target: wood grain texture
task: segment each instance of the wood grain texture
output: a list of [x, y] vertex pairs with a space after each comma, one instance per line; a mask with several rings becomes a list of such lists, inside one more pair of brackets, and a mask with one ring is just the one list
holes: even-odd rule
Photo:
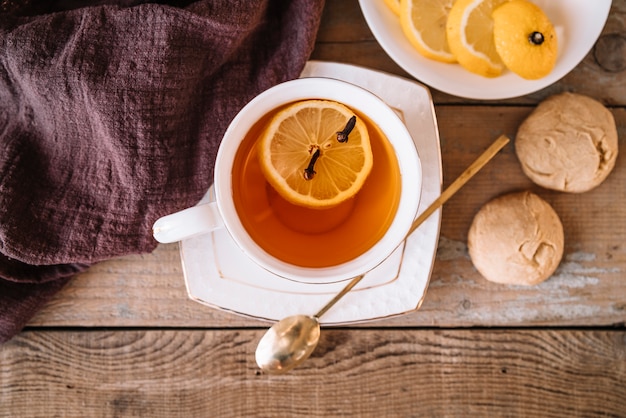
[[[536, 186], [522, 173], [511, 143], [444, 206], [438, 254], [425, 300], [418, 312], [375, 322], [376, 326], [486, 326], [603, 325], [624, 324], [626, 320], [626, 248], [623, 241], [626, 233], [626, 153], [619, 154], [615, 169], [601, 186], [584, 194], [568, 194], [549, 191]], [[258, 326], [262, 322], [215, 310], [188, 300], [177, 245], [162, 245], [152, 254], [125, 257], [98, 264], [77, 278], [31, 321], [32, 326], [206, 326], [225, 327]], [[564, 223], [566, 243], [564, 259], [553, 278], [536, 287], [517, 287], [494, 284], [483, 279], [473, 267], [466, 248], [467, 231], [475, 214], [484, 203], [501, 194], [525, 189], [532, 190], [552, 204]], [[436, 109], [441, 136], [444, 184], [449, 184], [502, 132], [514, 138], [518, 126], [533, 107], [511, 106], [507, 107], [439, 105]], [[621, 150], [626, 149], [626, 110], [617, 107], [613, 111], [618, 125]]]
[[[514, 138], [518, 126], [540, 100], [557, 92], [572, 91], [591, 96], [610, 106], [616, 119], [622, 152], [610, 177], [598, 188], [576, 196], [537, 188], [523, 175], [511, 145], [506, 148], [444, 207], [438, 251], [428, 291], [421, 309], [410, 314], [347, 328], [323, 329], [321, 343], [308, 361], [287, 376], [267, 376], [257, 373], [253, 352], [268, 324], [200, 305], [187, 298], [177, 245], [161, 245], [151, 254], [127, 256], [98, 264], [76, 278], [32, 320], [26, 330], [0, 348], [0, 417], [248, 417], [330, 417], [345, 416], [374, 417], [626, 417], [626, 167], [626, 74], [622, 53], [626, 30], [626, 0], [613, 0], [611, 13], [598, 43], [575, 70], [558, 82], [532, 95], [496, 102], [476, 102], [432, 90], [441, 138], [444, 184], [448, 184], [502, 132]], [[554, 276], [539, 286], [524, 288], [492, 284], [480, 277], [467, 255], [466, 236], [473, 216], [485, 202], [499, 194], [529, 188], [552, 204], [565, 225], [566, 255]], [[379, 46], [364, 21], [357, 0], [327, 0], [313, 58], [361, 65], [410, 78]]]
[[210, 417], [285, 416], [328, 417], [332, 416], [393, 417], [429, 416], [446, 417], [492, 416], [531, 417], [626, 416], [626, 333], [622, 331], [583, 331], [415, 330], [399, 332], [392, 330], [323, 330], [321, 344], [309, 360], [287, 376], [260, 375], [253, 360], [253, 351], [261, 334], [260, 330], [212, 331], [125, 331], [27, 332], [0, 348], [0, 417], [7, 417], [93, 417], [141, 416], [160, 417]]

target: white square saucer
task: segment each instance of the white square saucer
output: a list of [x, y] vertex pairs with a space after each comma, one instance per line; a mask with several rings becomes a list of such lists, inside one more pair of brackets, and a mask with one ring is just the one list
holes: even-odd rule
[[[224, 229], [212, 233], [181, 241], [180, 250], [186, 286], [190, 298], [205, 305], [243, 315], [261, 319], [276, 320], [295, 314], [314, 314], [345, 286], [346, 282], [300, 282], [286, 279], [272, 274], [250, 261], [236, 245]], [[438, 243], [441, 211], [437, 210], [383, 263], [367, 274], [360, 283], [321, 318], [323, 325], [338, 325], [377, 319], [397, 315], [418, 309], [425, 295], [430, 277]], [[429, 91], [424, 85], [398, 77], [352, 65], [315, 61], [309, 61], [300, 77], [325, 77], [338, 79], [358, 85], [377, 95], [399, 114], [413, 137], [422, 164], [423, 182], [419, 209], [420, 213], [441, 194], [442, 172], [439, 138], [434, 108]], [[213, 200], [211, 187], [200, 203]]]

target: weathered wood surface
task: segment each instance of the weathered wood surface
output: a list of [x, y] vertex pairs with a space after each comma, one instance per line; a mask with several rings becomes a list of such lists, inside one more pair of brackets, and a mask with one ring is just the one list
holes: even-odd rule
[[[275, 377], [259, 375], [254, 363], [254, 349], [267, 324], [205, 307], [187, 298], [177, 245], [162, 245], [152, 254], [130, 256], [104, 262], [77, 277], [32, 320], [24, 332], [0, 348], [0, 417], [116, 416], [377, 416], [626, 416], [626, 204], [626, 75], [624, 50], [626, 37], [626, 0], [614, 0], [609, 20], [597, 45], [579, 66], [559, 82], [539, 92], [524, 97], [489, 103], [465, 100], [432, 90], [441, 134], [444, 183], [449, 184], [500, 132], [514, 137], [517, 127], [539, 101], [556, 92], [573, 91], [590, 95], [610, 106], [618, 125], [621, 151], [614, 172], [598, 189], [579, 195], [552, 192], [534, 186], [523, 174], [510, 145], [444, 207], [438, 254], [427, 294], [419, 312], [348, 328], [326, 329], [312, 358], [289, 376]], [[465, 244], [470, 221], [481, 205], [499, 194], [523, 189], [532, 189], [551, 203], [564, 221], [566, 242], [565, 257], [555, 275], [542, 285], [528, 288], [503, 286], [487, 282], [473, 269]], [[352, 63], [408, 77], [382, 50], [365, 24], [356, 0], [328, 0], [313, 59]]]
[[[610, 325], [626, 323], [626, 209], [626, 153], [620, 153], [615, 169], [604, 183], [596, 189], [580, 195], [551, 192], [533, 185], [522, 172], [510, 144], [444, 207], [439, 249], [427, 295], [420, 310], [411, 314], [376, 322], [376, 326], [473, 326]], [[208, 308], [187, 299], [177, 245], [162, 245], [155, 253], [113, 260], [97, 265], [77, 278], [32, 321], [31, 325], [124, 326], [201, 326], [236, 327], [261, 324], [257, 321]], [[566, 242], [564, 261], [550, 280], [536, 287], [511, 287], [487, 282], [473, 268], [466, 249], [467, 232], [474, 215], [483, 204], [497, 195], [523, 189], [533, 190], [553, 205], [564, 223]], [[481, 106], [438, 106], [436, 110], [441, 134], [444, 183], [449, 184], [485, 148], [502, 132], [514, 138], [517, 127], [533, 108], [514, 106], [501, 107]], [[626, 109], [616, 107], [613, 111], [620, 130], [620, 147], [626, 150]]]
[[217, 417], [285, 416], [322, 417], [354, 416], [365, 417], [469, 417], [531, 416], [550, 417], [626, 416], [626, 331], [585, 331], [425, 330], [408, 333], [391, 330], [336, 330], [324, 332], [320, 346], [306, 364], [288, 376], [259, 375], [253, 360], [253, 350], [263, 331], [256, 330], [206, 331], [200, 330], [96, 331], [26, 332], [10, 342], [0, 352], [0, 417], [96, 416], [101, 417], [141, 416], [152, 417]]

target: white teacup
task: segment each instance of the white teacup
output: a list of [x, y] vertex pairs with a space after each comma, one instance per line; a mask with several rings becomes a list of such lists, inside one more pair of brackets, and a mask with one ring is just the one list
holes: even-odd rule
[[[384, 261], [403, 241], [417, 213], [420, 197], [422, 178], [421, 164], [413, 141], [403, 122], [391, 108], [375, 95], [362, 88], [346, 82], [327, 78], [304, 78], [283, 83], [269, 89], [257, 96], [244, 107], [233, 120], [225, 133], [216, 158], [214, 178], [215, 202], [198, 205], [158, 219], [153, 226], [153, 233], [156, 240], [163, 243], [175, 242], [224, 227], [246, 256], [265, 269], [279, 276], [297, 280], [309, 280], [323, 277], [325, 281], [342, 280], [368, 272]], [[400, 198], [395, 216], [386, 232], [371, 248], [350, 261], [327, 267], [303, 267], [285, 262], [269, 254], [251, 238], [239, 219], [232, 193], [233, 182], [232, 176], [233, 162], [239, 146], [255, 123], [273, 110], [291, 102], [309, 99], [323, 99], [337, 101], [367, 116], [381, 131], [393, 147], [400, 171]]]

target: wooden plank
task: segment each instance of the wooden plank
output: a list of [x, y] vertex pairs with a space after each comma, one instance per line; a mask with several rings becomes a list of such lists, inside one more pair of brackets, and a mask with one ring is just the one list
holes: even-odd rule
[[[572, 91], [592, 96], [609, 105], [626, 105], [626, 59], [622, 58], [621, 63], [610, 66], [602, 63], [615, 61], [614, 55], [626, 50], [626, 0], [613, 0], [611, 11], [599, 42], [601, 48], [593, 48], [574, 70], [556, 83], [530, 95], [497, 102], [508, 104], [535, 104], [552, 94], [565, 91]], [[326, 4], [312, 59], [355, 64], [388, 72], [409, 78], [413, 78], [390, 58], [378, 43], [368, 27], [358, 5], [358, 0], [332, 0]], [[433, 89], [432, 93], [435, 103], [479, 103], [478, 101], [463, 99], [443, 93]]]
[[[414, 313], [377, 322], [376, 326], [462, 326], [612, 325], [626, 323], [626, 247], [623, 243], [626, 229], [626, 153], [619, 154], [615, 170], [601, 186], [589, 192], [575, 195], [548, 191], [535, 186], [524, 176], [510, 144], [444, 207], [439, 248], [430, 286], [421, 309]], [[31, 321], [32, 326], [204, 326], [225, 327], [256, 326], [262, 322], [215, 310], [187, 299], [177, 245], [162, 245], [152, 254], [125, 257], [101, 263], [77, 278]], [[524, 189], [533, 190], [552, 204], [564, 223], [566, 238], [565, 258], [555, 276], [541, 285], [527, 288], [498, 285], [486, 281], [474, 270], [465, 245], [469, 225], [478, 209], [490, 199], [503, 193]], [[494, 139], [502, 132], [514, 137], [517, 127], [532, 109], [524, 107], [506, 107], [495, 109], [488, 106], [438, 106], [436, 110], [440, 126], [445, 183], [449, 184]], [[620, 130], [620, 148], [626, 149], [626, 109], [615, 109], [614, 113]]]
[[258, 374], [253, 353], [262, 330], [221, 330], [57, 331], [28, 332], [0, 347], [0, 416], [50, 417], [55, 416], [105, 417], [130, 416], [170, 417], [207, 416], [217, 417], [274, 416], [326, 417], [331, 416], [540, 416], [544, 417], [581, 416], [623, 416], [626, 409], [626, 331], [538, 330], [532, 331], [469, 330], [351, 330], [323, 330], [321, 344], [309, 360], [289, 375], [271, 376]]

